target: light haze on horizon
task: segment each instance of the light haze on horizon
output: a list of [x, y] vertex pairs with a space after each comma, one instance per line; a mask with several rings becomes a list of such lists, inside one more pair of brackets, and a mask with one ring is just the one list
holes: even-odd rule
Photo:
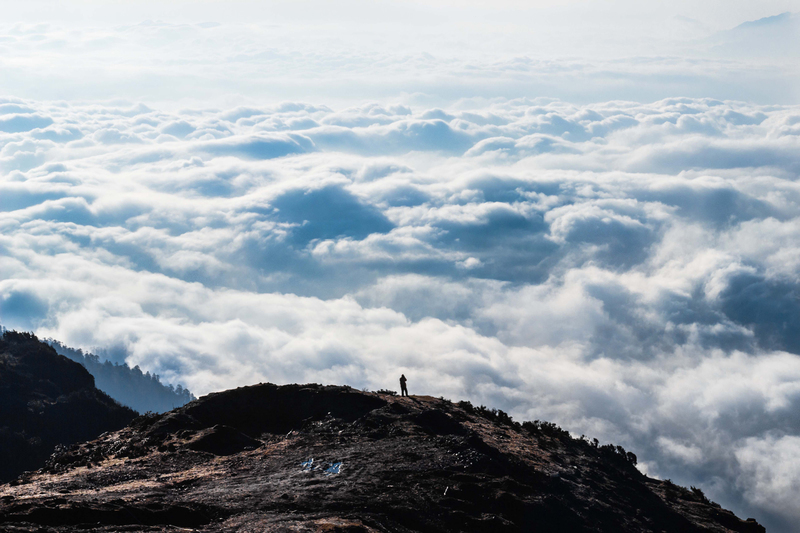
[[[796, 44], [778, 58], [756, 38], [746, 39], [745, 47], [731, 45], [725, 33], [743, 23], [797, 10], [796, 1], [618, 2], [465, 2], [401, 2], [384, 0], [375, 2], [189, 2], [185, 1], [121, 3], [102, 1], [12, 3], [0, 28], [1, 65], [8, 74], [0, 82], [0, 93], [50, 100], [75, 99], [145, 101], [165, 107], [242, 105], [260, 101], [305, 100], [339, 107], [369, 100], [448, 105], [462, 98], [522, 97], [533, 94], [584, 103], [616, 99], [647, 101], [676, 96], [709, 97], [767, 103], [796, 103], [800, 97], [798, 67], [800, 52]], [[749, 78], [757, 71], [760, 82]]]

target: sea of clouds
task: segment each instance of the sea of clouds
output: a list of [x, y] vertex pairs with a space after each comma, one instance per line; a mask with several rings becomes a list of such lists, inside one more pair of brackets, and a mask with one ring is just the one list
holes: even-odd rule
[[519, 420], [542, 419], [636, 452], [645, 472], [703, 488], [708, 497], [784, 532], [800, 522], [800, 186], [800, 107], [679, 98], [645, 104], [617, 101], [578, 106], [552, 99], [475, 99], [444, 108], [370, 104], [337, 109], [304, 103], [167, 112], [134, 103], [69, 103], [8, 98], [0, 100], [0, 321], [5, 327], [36, 331], [76, 347], [108, 349], [113, 356], [201, 394], [262, 381], [339, 383], [368, 389], [396, 388], [399, 374], [408, 376], [410, 393], [469, 400], [508, 411]]

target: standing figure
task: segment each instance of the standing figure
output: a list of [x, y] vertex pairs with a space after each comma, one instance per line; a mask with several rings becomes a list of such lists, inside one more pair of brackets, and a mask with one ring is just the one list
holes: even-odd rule
[[409, 396], [406, 384], [407, 380], [405, 376], [402, 373], [401, 376], [399, 380], [400, 381], [401, 391], [401, 396]]

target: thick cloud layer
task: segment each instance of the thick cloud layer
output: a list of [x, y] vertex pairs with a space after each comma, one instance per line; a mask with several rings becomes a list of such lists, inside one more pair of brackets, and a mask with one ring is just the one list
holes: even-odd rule
[[519, 419], [541, 419], [635, 450], [646, 472], [702, 487], [711, 498], [782, 531], [798, 531], [800, 470], [800, 193], [800, 108], [750, 105], [706, 99], [668, 99], [645, 105], [618, 101], [582, 106], [551, 100], [499, 100], [444, 109], [372, 104], [344, 109], [298, 103], [218, 110], [192, 109], [170, 114], [141, 105], [84, 105], [8, 99], [0, 103], [0, 322], [85, 348], [104, 347], [134, 365], [188, 385], [197, 394], [261, 381], [346, 383], [361, 388], [394, 388], [400, 372], [409, 377], [410, 392], [468, 399], [507, 410]]

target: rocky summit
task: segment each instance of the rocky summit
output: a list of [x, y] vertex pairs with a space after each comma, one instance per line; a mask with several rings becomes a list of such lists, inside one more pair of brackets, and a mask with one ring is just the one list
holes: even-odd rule
[[391, 394], [361, 392], [348, 387], [262, 384], [211, 394], [165, 414], [141, 416], [121, 430], [105, 433], [97, 439], [57, 450], [40, 471], [27, 472], [10, 484], [0, 486], [0, 522], [4, 531], [156, 531], [437, 532], [761, 532], [765, 529], [752, 519], [743, 520], [709, 500], [696, 488], [688, 489], [643, 475], [635, 466], [635, 455], [620, 448], [574, 438], [553, 424], [537, 422], [516, 423], [503, 412], [426, 396], [398, 397]]

